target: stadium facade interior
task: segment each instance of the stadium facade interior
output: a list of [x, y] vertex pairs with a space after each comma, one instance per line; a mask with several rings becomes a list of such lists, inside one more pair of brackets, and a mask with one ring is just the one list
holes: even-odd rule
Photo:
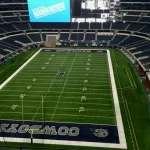
[[[87, 9], [82, 9], [81, 18], [72, 18], [72, 23], [57, 24], [53, 23], [29, 23], [29, 16], [28, 12], [27, 1], [18, 1], [1, 1], [0, 9], [1, 11], [1, 16], [0, 20], [1, 26], [0, 25], [1, 41], [1, 57], [9, 54], [18, 50], [26, 49], [29, 47], [36, 45], [42, 45], [46, 39], [46, 33], [48, 32], [53, 34], [58, 33], [59, 37], [58, 42], [63, 46], [68, 46], [73, 43], [77, 43], [79, 47], [80, 46], [86, 46], [85, 42], [88, 42], [89, 46], [104, 47], [118, 47], [125, 50], [131, 54], [137, 60], [142, 64], [145, 71], [150, 69], [149, 62], [150, 64], [149, 55], [149, 31], [150, 27], [149, 24], [150, 20], [149, 3], [148, 1], [139, 0], [135, 2], [125, 0], [118, 2], [116, 8], [112, 7], [113, 10], [111, 11], [106, 8], [98, 10], [98, 5], [96, 10], [94, 9], [95, 5], [91, 2], [93, 6], [93, 10], [88, 9], [91, 5], [89, 0], [89, 6], [87, 2]], [[82, 3], [82, 8], [86, 7], [86, 1]], [[113, 20], [111, 22], [106, 20]], [[7, 51], [3, 49], [8, 49]]]
[[[110, 50], [112, 64], [114, 68], [114, 77], [124, 81], [131, 84], [131, 90], [124, 88], [125, 83], [118, 83], [119, 80], [116, 83], [118, 93], [118, 97], [128, 96], [131, 101], [120, 100], [120, 105], [124, 129], [119, 134], [119, 140], [122, 145], [117, 147], [116, 145], [117, 138], [109, 141], [108, 144], [104, 139], [104, 145], [96, 146], [97, 148], [82, 144], [86, 141], [86, 140], [81, 144], [65, 144], [69, 146], [64, 146], [63, 142], [47, 144], [42, 143], [38, 146], [35, 144], [28, 142], [24, 145], [16, 144], [17, 142], [12, 140], [15, 144], [10, 144], [10, 141], [5, 140], [4, 126], [0, 128], [0, 150], [11, 149], [13, 148], [17, 150], [23, 147], [23, 149], [31, 148], [54, 149], [77, 150], [83, 149], [88, 150], [119, 150], [123, 149], [132, 150], [150, 150], [150, 125], [149, 112], [148, 108], [150, 104], [149, 100], [150, 94], [150, 14], [150, 0], [71, 0], [71, 22], [58, 23], [54, 22], [31, 22], [30, 19], [27, 0], [0, 0], [0, 79], [1, 85], [6, 81], [9, 76], [20, 67], [15, 69], [6, 75], [5, 71], [9, 69], [22, 53], [27, 53], [38, 48], [37, 50], [46, 48], [46, 41], [49, 36], [57, 36], [57, 41], [54, 49], [67, 50], [94, 50]], [[4, 86], [4, 90], [0, 91], [0, 101], [3, 100], [10, 87], [8, 82], [8, 88]], [[69, 74], [70, 70], [68, 72], [62, 67], [57, 75], [66, 77]], [[33, 59], [33, 63], [35, 63], [41, 55], [41, 63], [44, 59], [44, 54], [39, 54]], [[115, 123], [112, 121], [104, 120], [104, 123], [113, 125], [118, 124], [119, 120]], [[88, 57], [94, 57], [95, 59], [93, 63], [98, 63], [98, 56], [92, 54]], [[58, 61], [64, 59], [63, 50], [58, 56]], [[97, 132], [101, 133], [101, 138], [108, 133], [97, 129]], [[16, 120], [17, 118], [6, 117], [0, 117], [1, 119]], [[124, 59], [128, 68], [120, 67]], [[82, 122], [82, 118], [76, 120], [78, 123], [86, 123], [87, 118]], [[58, 105], [58, 101], [61, 101], [62, 91], [61, 92], [59, 98], [55, 107]], [[4, 111], [0, 105], [0, 116], [1, 116]], [[76, 58], [70, 54], [70, 62]], [[109, 67], [111, 71], [111, 65], [107, 63], [104, 69]], [[28, 85], [27, 89], [32, 91], [33, 86]], [[98, 120], [89, 123], [101, 124]], [[85, 111], [83, 105], [78, 112]], [[99, 58], [105, 61], [107, 57], [102, 56]], [[112, 146], [109, 146], [109, 142], [116, 143]], [[16, 109], [15, 103], [13, 103], [12, 109]], [[80, 101], [86, 100], [86, 97], [82, 97]], [[132, 89], [138, 89], [140, 89], [132, 93]], [[8, 104], [6, 103], [0, 102], [2, 106]], [[32, 77], [34, 82], [36, 82], [37, 78]], [[20, 95], [20, 98], [27, 97], [24, 95]], [[13, 60], [10, 65], [8, 59]], [[7, 123], [0, 120], [0, 124]], [[96, 92], [97, 95], [101, 95], [101, 92]], [[67, 84], [68, 76], [64, 83]], [[63, 122], [63, 120], [58, 118], [58, 121]], [[90, 67], [96, 68], [96, 64]], [[116, 73], [116, 70], [120, 71], [122, 73]], [[86, 71], [85, 77], [89, 75]], [[15, 79], [21, 77], [16, 75]], [[32, 120], [32, 116], [31, 118], [27, 118], [27, 120]], [[52, 140], [59, 139], [59, 136]], [[89, 80], [84, 80], [85, 84]], [[143, 90], [147, 94], [143, 95]], [[135, 97], [131, 96], [135, 92]], [[18, 119], [23, 121], [22, 115], [20, 119]], [[68, 122], [72, 122], [71, 117]], [[118, 133], [122, 129], [118, 128]], [[80, 57], [79, 61], [83, 57], [78, 55]], [[88, 89], [84, 87], [83, 91]], [[51, 56], [55, 57], [55, 53]], [[86, 65], [90, 65], [89, 61]], [[2, 92], [6, 92], [5, 96]], [[106, 108], [106, 104], [102, 107]], [[50, 145], [54, 145], [51, 147], [47, 147]], [[32, 0], [36, 3], [37, 0]], [[143, 99], [138, 101], [138, 98]], [[40, 119], [36, 118], [37, 122]], [[15, 90], [12, 96], [15, 92], [19, 95]], [[109, 79], [112, 81], [111, 76]], [[77, 139], [76, 142], [81, 140]], [[87, 60], [91, 61], [90, 58]], [[51, 119], [53, 120], [53, 115]]]

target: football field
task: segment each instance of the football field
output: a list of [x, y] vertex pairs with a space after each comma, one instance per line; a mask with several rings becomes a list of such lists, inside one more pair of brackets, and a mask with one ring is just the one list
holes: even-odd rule
[[[112, 89], [115, 87], [112, 83], [111, 75], [110, 68], [112, 65], [109, 61], [107, 51], [97, 53], [91, 52], [71, 52], [67, 51], [63, 52], [53, 52], [41, 51], [20, 71], [0, 90], [0, 120], [17, 120], [22, 122], [23, 125], [25, 121], [51, 122], [62, 123], [81, 124], [104, 125], [118, 128], [119, 134], [123, 129], [121, 121], [121, 127], [119, 127], [121, 118], [117, 121], [117, 117], [121, 117], [121, 115], [118, 109], [119, 102], [115, 102], [117, 104], [114, 104], [114, 93], [116, 89]], [[121, 137], [118, 134], [121, 143], [121, 138], [124, 140], [124, 135]], [[109, 143], [109, 141], [102, 141], [102, 143]], [[98, 137], [105, 136], [106, 132], [105, 134]], [[112, 143], [118, 143], [113, 141]]]

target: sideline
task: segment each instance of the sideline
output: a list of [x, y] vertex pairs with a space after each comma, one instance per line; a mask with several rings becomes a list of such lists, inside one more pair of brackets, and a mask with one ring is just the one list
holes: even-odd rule
[[112, 91], [114, 103], [116, 118], [117, 123], [118, 131], [120, 142], [120, 147], [126, 149], [127, 149], [127, 145], [125, 135], [123, 124], [121, 113], [120, 108], [118, 97], [118, 93], [117, 92], [115, 80], [114, 75], [112, 64], [110, 53], [110, 52], [111, 51], [107, 50], [108, 61], [110, 74], [111, 83], [112, 87]]
[[38, 56], [36, 55], [40, 53], [39, 52], [43, 49], [40, 49], [29, 59], [17, 70], [6, 80], [0, 85], [0, 90], [13, 78], [27, 65], [35, 56]]

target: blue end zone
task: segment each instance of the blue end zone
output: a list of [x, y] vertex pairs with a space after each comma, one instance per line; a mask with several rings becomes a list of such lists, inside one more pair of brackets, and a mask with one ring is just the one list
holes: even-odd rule
[[110, 143], [119, 144], [119, 139], [117, 126], [101, 125], [87, 124], [67, 123], [44, 122], [40, 122], [24, 121], [24, 123], [21, 121], [16, 121], [0, 120], [0, 137], [4, 137], [25, 138], [31, 138], [31, 131], [34, 130], [33, 134], [33, 138], [36, 139], [41, 139], [58, 140], [77, 141], [91, 142]]
[[64, 50], [60, 49], [62, 50], [56, 49], [42, 49], [41, 52], [76, 52], [89, 53], [107, 53], [107, 50], [74, 50], [76, 49], [72, 50]]

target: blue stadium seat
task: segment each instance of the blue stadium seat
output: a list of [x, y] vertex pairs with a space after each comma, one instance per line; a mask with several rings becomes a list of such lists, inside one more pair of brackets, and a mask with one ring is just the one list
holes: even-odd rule
[[95, 38], [95, 34], [86, 33], [85, 38], [85, 40], [89, 41], [90, 40], [97, 40]]
[[8, 38], [1, 40], [6, 43], [10, 44], [17, 48], [22, 48], [23, 47], [22, 44], [17, 43], [11, 38]]
[[117, 22], [113, 23], [112, 24], [112, 25], [111, 29], [118, 30], [125, 30], [129, 23]]
[[83, 40], [84, 34], [82, 33], [72, 33], [71, 35], [71, 39], [69, 40], [75, 40], [76, 41]]
[[130, 26], [125, 30], [133, 31], [137, 31], [141, 29], [144, 25], [142, 24], [135, 23], [131, 23]]
[[4, 23], [4, 22], [0, 17], [0, 23]]
[[143, 17], [138, 21], [141, 22], [146, 22], [150, 23], [150, 17]]
[[60, 35], [60, 39], [58, 40], [62, 40], [67, 41], [69, 37], [69, 33], [61, 33]]
[[79, 29], [89, 29], [89, 23], [87, 22], [83, 22], [79, 23]]
[[112, 23], [108, 22], [104, 22], [103, 25], [103, 29], [105, 29], [109, 30], [110, 28], [110, 24]]
[[113, 36], [114, 35], [97, 35], [97, 41], [103, 41], [107, 42], [111, 40]]
[[0, 34], [3, 34], [7, 32], [5, 31], [4, 30], [0, 28]]
[[124, 35], [116, 35], [112, 41], [109, 41], [111, 42], [109, 43], [113, 45], [118, 44], [122, 41], [128, 36]]
[[90, 28], [91, 29], [102, 29], [101, 24], [102, 23], [93, 23], [92, 21]]
[[129, 36], [128, 38], [123, 41], [120, 45], [125, 47], [129, 47], [128, 46], [135, 43], [135, 42], [139, 43], [137, 42], [142, 40], [142, 38], [141, 37], [133, 36]]
[[20, 16], [21, 20], [24, 21], [29, 21], [29, 16]]
[[4, 31], [9, 32], [13, 32], [18, 30], [13, 26], [11, 25], [13, 24], [0, 24], [0, 29], [1, 27]]
[[6, 22], [19, 22], [21, 20], [19, 18], [14, 16], [15, 17], [5, 17], [2, 19]]
[[15, 26], [20, 30], [30, 30], [29, 24], [26, 22], [27, 23], [23, 22], [25, 23], [13, 23], [14, 27]]
[[0, 54], [4, 55], [4, 56], [9, 54], [11, 53], [0, 48]]
[[150, 33], [150, 25], [148, 24], [141, 30], [140, 31], [140, 32], [145, 33]]
[[42, 42], [41, 37], [39, 33], [34, 33], [36, 34], [28, 34], [29, 37], [35, 42], [41, 42], [41, 40]]
[[72, 24], [71, 22], [71, 29], [77, 29], [78, 27], [78, 23], [77, 22], [73, 22]]
[[139, 16], [123, 16], [122, 20], [125, 21], [136, 21], [141, 17]]
[[25, 44], [32, 43], [32, 41], [24, 34], [22, 35], [13, 36], [12, 39], [19, 41]]

